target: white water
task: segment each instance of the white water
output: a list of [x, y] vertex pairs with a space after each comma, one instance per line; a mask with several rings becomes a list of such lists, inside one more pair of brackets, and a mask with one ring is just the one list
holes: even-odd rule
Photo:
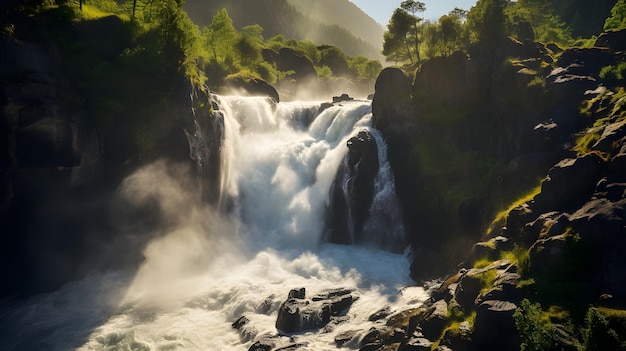
[[[163, 216], [171, 224], [144, 250], [145, 262], [134, 276], [126, 272], [103, 274], [67, 285], [53, 293], [37, 297], [4, 310], [0, 316], [2, 350], [246, 350], [259, 335], [276, 334], [275, 324], [278, 308], [292, 288], [306, 287], [307, 297], [328, 288], [351, 288], [359, 298], [348, 311], [346, 320], [323, 330], [294, 335], [294, 341], [308, 343], [302, 350], [335, 350], [334, 337], [343, 331], [360, 330], [360, 338], [375, 324], [366, 319], [387, 304], [397, 311], [420, 305], [427, 296], [422, 288], [411, 286], [407, 257], [374, 248], [336, 245], [320, 242], [329, 190], [338, 167], [347, 152], [346, 140], [362, 129], [367, 129], [378, 139], [381, 164], [371, 220], [365, 225], [368, 237], [381, 235], [380, 243], [402, 237], [401, 219], [394, 194], [391, 170], [386, 160], [386, 149], [378, 133], [370, 128], [371, 108], [369, 102], [353, 102], [329, 108], [316, 117], [308, 128], [301, 121], [304, 115], [316, 114], [319, 103], [282, 103], [273, 107], [261, 98], [221, 97], [221, 104], [225, 114], [226, 140], [222, 152], [224, 156], [223, 191], [235, 201], [234, 214], [222, 215], [201, 202], [200, 192], [188, 187], [188, 180], [161, 162], [147, 167], [126, 180], [120, 191], [139, 203], [146, 198], [158, 198]], [[251, 320], [247, 328], [252, 337], [244, 340], [230, 324], [243, 315]], [[345, 346], [357, 348], [358, 339]]]

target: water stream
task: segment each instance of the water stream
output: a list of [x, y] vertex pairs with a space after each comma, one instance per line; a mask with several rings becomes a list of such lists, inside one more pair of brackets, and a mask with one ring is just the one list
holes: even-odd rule
[[[320, 111], [320, 102], [293, 102], [274, 104], [263, 98], [239, 97], [218, 97], [224, 117], [225, 137], [222, 151], [221, 195], [232, 202], [231, 211], [219, 211], [204, 203], [197, 190], [190, 189], [185, 179], [168, 170], [169, 165], [158, 163], [136, 172], [121, 185], [120, 192], [137, 201], [147, 198], [159, 200], [161, 214], [170, 223], [144, 250], [145, 261], [136, 272], [99, 273], [66, 285], [54, 292], [4, 306], [0, 314], [0, 336], [3, 350], [246, 350], [260, 336], [276, 334], [275, 324], [279, 307], [291, 289], [304, 287], [309, 295], [330, 288], [350, 288], [358, 298], [341, 321], [326, 328], [292, 336], [294, 342], [303, 343], [302, 350], [335, 350], [334, 336], [346, 331], [358, 330], [355, 340], [343, 347], [357, 348], [358, 341], [375, 323], [367, 318], [385, 305], [396, 311], [418, 306], [427, 298], [425, 291], [410, 281], [408, 257], [375, 246], [335, 245], [321, 241], [329, 192], [338, 168], [347, 153], [346, 141], [360, 130], [369, 130], [378, 143], [380, 167], [374, 199], [365, 228], [369, 242], [382, 244], [402, 240], [402, 220], [393, 186], [393, 175], [386, 159], [386, 148], [379, 133], [371, 128], [371, 106], [369, 101], [344, 102]], [[244, 314], [250, 321], [245, 338], [232, 328], [231, 324]]]

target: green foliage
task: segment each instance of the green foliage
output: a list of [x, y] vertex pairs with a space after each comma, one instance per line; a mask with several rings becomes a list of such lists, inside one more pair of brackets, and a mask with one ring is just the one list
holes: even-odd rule
[[617, 30], [626, 28], [626, 0], [617, 0], [614, 6], [611, 10], [611, 15], [606, 20], [604, 26], [604, 30]]
[[275, 68], [272, 65], [265, 61], [264, 61], [257, 63], [255, 70], [258, 75], [264, 80], [271, 84], [275, 84], [277, 80], [277, 76]]
[[626, 350], [626, 342], [620, 339], [616, 331], [611, 328], [607, 319], [600, 309], [592, 307], [587, 312], [585, 320], [585, 326], [582, 332], [583, 338], [583, 343], [581, 351], [600, 351], [613, 350], [617, 351], [622, 350]]
[[409, 60], [412, 64], [414, 61], [415, 48], [412, 48], [410, 44], [409, 32], [414, 21], [414, 17], [404, 10], [399, 8], [394, 11], [387, 27], [388, 29], [384, 34], [383, 51], [383, 55], [387, 57], [387, 61], [402, 61]]
[[496, 42], [504, 38], [508, 34], [507, 29], [507, 17], [504, 10], [510, 5], [510, 0], [478, 0], [475, 6], [470, 9], [467, 19], [468, 25], [471, 30], [479, 41], [490, 42]]
[[375, 60], [371, 60], [363, 56], [356, 56], [358, 57], [348, 58], [348, 65], [354, 76], [358, 78], [369, 79], [373, 80], [377, 78], [378, 74], [382, 71], [382, 66], [379, 61]]
[[581, 156], [589, 153], [592, 151], [592, 147], [600, 138], [600, 133], [596, 131], [590, 131], [580, 136], [576, 139], [576, 143], [572, 149], [578, 154], [576, 155]]
[[619, 62], [616, 67], [611, 65], [602, 68], [599, 74], [600, 78], [602, 78], [606, 84], [610, 86], [614, 86], [623, 85], [623, 80], [626, 76], [626, 62]]
[[261, 59], [261, 49], [259, 45], [255, 40], [250, 37], [246, 36], [242, 36], [235, 42], [234, 47], [235, 51], [242, 65], [249, 67], [257, 62]]
[[321, 57], [321, 52], [315, 44], [309, 40], [296, 41], [297, 42], [294, 48], [296, 51], [300, 52], [310, 59], [314, 65], [319, 65]]
[[212, 55], [212, 59], [216, 61], [225, 63], [232, 59], [233, 55], [234, 55], [233, 48], [238, 38], [238, 34], [235, 30], [232, 21], [227, 12], [226, 9], [222, 9], [213, 16], [211, 24], [207, 27], [204, 28], [202, 34], [204, 42], [204, 46], [209, 50]]
[[571, 30], [567, 24], [555, 13], [553, 2], [548, 0], [518, 0], [514, 5], [507, 8], [507, 15], [516, 22], [525, 21], [530, 25], [534, 32], [534, 39], [541, 42], [551, 42], [566, 46], [572, 44]]
[[549, 350], [552, 343], [551, 335], [553, 333], [551, 324], [543, 312], [540, 303], [533, 304], [527, 299], [522, 299], [520, 306], [516, 310], [513, 315], [516, 327], [521, 340], [520, 351], [544, 351]]
[[504, 251], [500, 253], [500, 258], [507, 260], [512, 263], [517, 265], [518, 269], [518, 273], [522, 277], [526, 277], [529, 273], [530, 263], [529, 250], [519, 246], [517, 244], [509, 251]]
[[263, 29], [260, 25], [256, 24], [252, 25], [244, 26], [241, 30], [240, 34], [244, 37], [248, 38], [252, 40], [257, 44], [259, 45], [263, 45], [264, 41], [263, 36]]
[[330, 78], [332, 75], [332, 70], [326, 65], [324, 65], [320, 67], [319, 66], [315, 66], [316, 74], [317, 72], [318, 77], [323, 79], [328, 78]]

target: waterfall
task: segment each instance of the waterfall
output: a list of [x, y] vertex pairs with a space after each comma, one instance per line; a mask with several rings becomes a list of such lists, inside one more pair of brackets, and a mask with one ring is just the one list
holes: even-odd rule
[[[280, 306], [292, 288], [305, 288], [310, 295], [326, 289], [342, 288], [352, 291], [354, 301], [345, 316], [320, 330], [292, 335], [286, 341], [307, 345], [303, 350], [336, 350], [335, 337], [350, 331], [354, 337], [343, 348], [356, 348], [359, 341], [375, 324], [368, 317], [386, 305], [393, 313], [417, 307], [427, 298], [426, 293], [410, 281], [407, 257], [396, 253], [403, 242], [402, 217], [395, 194], [393, 176], [386, 157], [386, 147], [379, 133], [371, 127], [371, 103], [365, 100], [324, 106], [318, 102], [289, 102], [275, 103], [264, 98], [229, 96], [216, 96], [213, 114], [209, 115], [196, 111], [196, 124], [187, 131], [191, 155], [202, 174], [208, 173], [215, 185], [209, 188], [215, 202], [207, 202], [201, 191], [189, 186], [191, 180], [163, 163], [151, 165], [130, 176], [120, 187], [120, 192], [138, 201], [156, 201], [167, 226], [160, 228], [143, 252], [145, 260], [139, 270], [95, 274], [86, 279], [69, 284], [54, 292], [16, 304], [0, 305], [0, 339], [7, 350], [39, 349], [52, 350], [246, 350], [260, 337], [277, 335], [276, 322]], [[373, 194], [363, 226], [364, 245], [339, 245], [321, 241], [327, 209], [332, 205], [331, 189], [348, 154], [347, 142], [361, 131], [367, 131], [377, 143], [377, 173], [372, 184]], [[231, 325], [242, 316], [249, 320], [243, 333], [236, 332]], [[361, 165], [347, 165], [357, 169]]]

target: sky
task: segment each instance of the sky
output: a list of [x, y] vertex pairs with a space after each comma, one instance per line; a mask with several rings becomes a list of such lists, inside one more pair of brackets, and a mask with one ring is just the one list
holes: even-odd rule
[[[386, 27], [394, 10], [399, 7], [402, 0], [349, 0], [362, 9], [366, 13], [380, 24]], [[426, 4], [426, 11], [419, 16], [431, 20], [436, 20], [441, 16], [449, 12], [456, 7], [463, 9], [468, 10], [476, 3], [476, 0], [422, 0], [420, 1]]]

